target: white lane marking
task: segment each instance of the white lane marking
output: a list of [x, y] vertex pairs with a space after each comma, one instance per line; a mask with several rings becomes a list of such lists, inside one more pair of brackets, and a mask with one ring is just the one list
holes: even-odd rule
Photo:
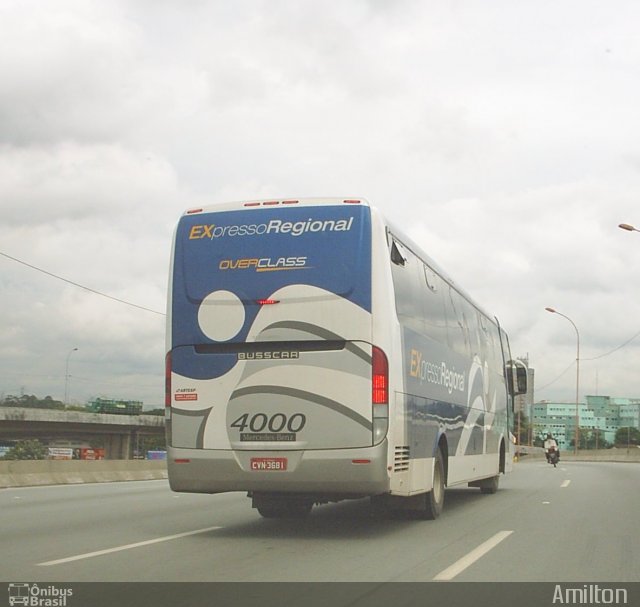
[[565, 488], [568, 487], [571, 482], [571, 480], [566, 480], [561, 484], [561, 488]]
[[45, 562], [36, 564], [39, 566], [51, 566], [99, 556], [112, 553], [149, 545], [198, 534], [220, 529], [220, 526], [210, 527], [158, 538], [97, 551], [55, 560]]
[[474, 563], [514, 532], [510, 530], [499, 532], [479, 546], [460, 559], [455, 563], [438, 574], [434, 577], [434, 581], [449, 581], [455, 577]]
[[543, 501], [542, 504], [544, 505], [548, 505], [551, 503], [548, 501]]

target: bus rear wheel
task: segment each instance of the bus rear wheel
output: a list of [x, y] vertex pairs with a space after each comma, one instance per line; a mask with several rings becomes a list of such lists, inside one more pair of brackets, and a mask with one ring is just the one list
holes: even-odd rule
[[490, 478], [483, 481], [480, 485], [480, 489], [482, 494], [494, 494], [498, 491], [499, 485], [499, 475]]
[[445, 489], [445, 483], [444, 462], [442, 453], [440, 448], [438, 448], [436, 454], [434, 465], [432, 490], [423, 496], [424, 503], [420, 513], [420, 517], [425, 520], [434, 520], [441, 514], [444, 505]]

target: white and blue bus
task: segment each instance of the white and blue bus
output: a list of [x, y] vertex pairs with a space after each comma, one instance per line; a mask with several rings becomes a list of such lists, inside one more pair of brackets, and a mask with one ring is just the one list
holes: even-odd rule
[[369, 496], [375, 509], [410, 509], [427, 518], [436, 518], [443, 508], [445, 487], [468, 484], [491, 494], [497, 490], [499, 475], [512, 469], [513, 396], [526, 390], [526, 374], [514, 371], [507, 338], [496, 320], [484, 312], [413, 243], [363, 199], [304, 199], [239, 202], [186, 211], [177, 226], [172, 254], [167, 317], [166, 408], [169, 483], [173, 491], [207, 493], [246, 491], [262, 517], [302, 517], [316, 504]]

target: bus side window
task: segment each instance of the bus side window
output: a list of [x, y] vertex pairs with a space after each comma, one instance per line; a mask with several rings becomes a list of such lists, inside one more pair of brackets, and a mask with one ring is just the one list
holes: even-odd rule
[[454, 351], [467, 356], [469, 355], [468, 342], [468, 330], [465, 324], [465, 319], [461, 312], [461, 306], [462, 298], [453, 287], [449, 286], [447, 290], [447, 294], [445, 298], [446, 305], [447, 329], [449, 345]]
[[437, 276], [435, 272], [425, 264], [423, 264], [425, 279], [428, 288], [435, 293], [438, 289]]
[[502, 376], [504, 376], [502, 357], [498, 327], [484, 316], [480, 315], [481, 332], [483, 337], [485, 348], [485, 355], [490, 367]]
[[422, 263], [424, 281], [422, 281], [421, 297], [423, 308], [423, 315], [425, 322], [425, 335], [442, 344], [447, 346], [447, 326], [444, 297], [446, 285], [436, 273], [430, 268], [426, 264]]
[[[391, 267], [394, 286], [396, 306], [398, 317], [403, 325], [418, 333], [424, 333], [424, 322], [422, 310], [422, 294], [420, 286], [419, 269], [414, 255], [409, 250], [402, 250], [401, 245], [396, 245], [394, 240], [391, 250], [393, 263]], [[395, 254], [397, 261], [393, 261]]]
[[473, 305], [467, 304], [467, 308], [468, 316], [467, 320], [469, 329], [469, 333], [471, 349], [471, 357], [477, 356], [481, 358], [482, 354], [481, 339], [480, 335], [481, 331], [479, 324], [479, 314]]

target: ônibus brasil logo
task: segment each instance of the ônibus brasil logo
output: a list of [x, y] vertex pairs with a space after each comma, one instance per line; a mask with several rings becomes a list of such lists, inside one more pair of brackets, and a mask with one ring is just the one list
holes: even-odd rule
[[10, 583], [8, 586], [9, 603], [10, 607], [21, 605], [27, 607], [69, 607], [68, 598], [74, 594], [72, 588], [63, 588], [49, 584], [45, 586], [32, 583]]
[[228, 237], [251, 236], [269, 234], [286, 234], [297, 237], [307, 233], [330, 232], [345, 232], [351, 230], [354, 217], [348, 219], [334, 220], [315, 220], [311, 217], [307, 220], [294, 222], [275, 219], [271, 220], [267, 223], [220, 226], [213, 224], [200, 224], [192, 226], [189, 233], [189, 240], [207, 239], [212, 240], [216, 238]]

